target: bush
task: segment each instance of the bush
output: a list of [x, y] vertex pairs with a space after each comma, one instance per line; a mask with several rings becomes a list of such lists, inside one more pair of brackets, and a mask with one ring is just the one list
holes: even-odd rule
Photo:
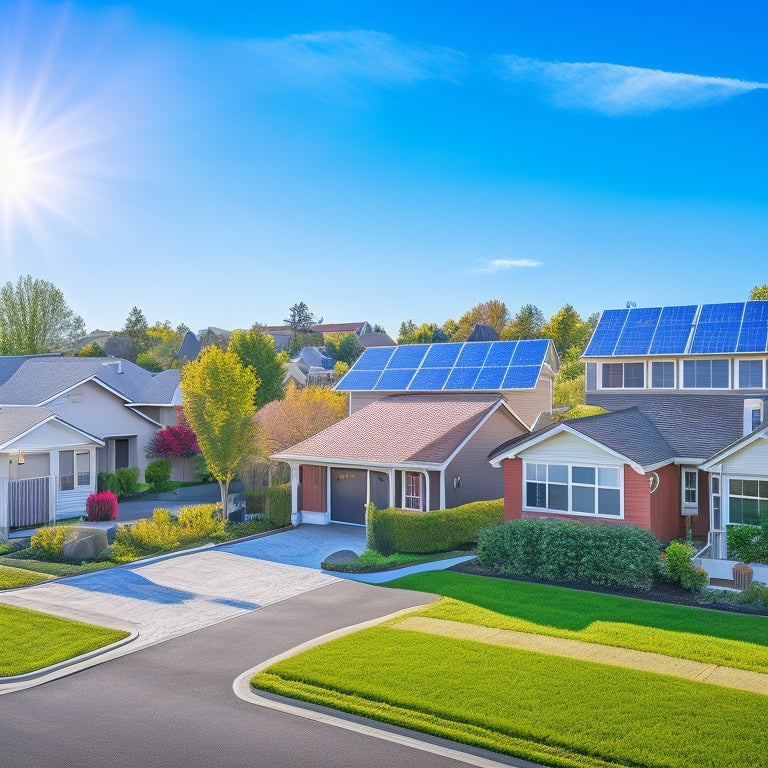
[[481, 530], [478, 543], [478, 558], [482, 564], [503, 574], [516, 575], [560, 582], [586, 582], [599, 586], [614, 586], [649, 589], [658, 564], [660, 543], [649, 531], [633, 526], [623, 525], [586, 524], [557, 520], [524, 519], [512, 521], [500, 526]]
[[731, 525], [727, 526], [726, 536], [728, 553], [729, 558], [747, 563], [756, 562], [768, 564], [768, 520], [759, 527], [750, 525]]
[[120, 494], [120, 485], [115, 475], [107, 472], [99, 472], [97, 476], [97, 488], [98, 492], [110, 491], [118, 497]]
[[368, 547], [387, 557], [395, 552], [406, 554], [429, 554], [473, 546], [478, 541], [478, 531], [490, 525], [497, 525], [503, 521], [503, 500], [474, 502], [450, 509], [427, 512], [413, 512], [392, 508], [379, 510], [369, 504], [368, 515]]
[[116, 470], [115, 477], [120, 491], [117, 495], [121, 498], [137, 494], [140, 489], [138, 479], [139, 473], [139, 469], [135, 467], [123, 468]]
[[217, 503], [203, 504], [184, 507], [180, 510], [177, 519], [182, 543], [190, 543], [207, 539], [224, 537], [225, 522], [220, 513], [221, 505]]
[[266, 514], [271, 524], [275, 527], [284, 527], [291, 524], [291, 489], [289, 483], [246, 492], [246, 514]]
[[37, 533], [32, 535], [28, 552], [31, 556], [44, 560], [48, 560], [56, 562], [62, 560], [62, 550], [67, 538], [68, 530], [65, 526], [42, 527]]
[[194, 482], [199, 483], [205, 483], [214, 482], [215, 478], [210, 471], [204, 458], [201, 454], [193, 457], [194, 475]]
[[148, 483], [156, 490], [170, 480], [172, 468], [170, 459], [159, 459], [150, 463], [145, 470], [145, 481]]
[[167, 509], [159, 508], [154, 510], [152, 519], [144, 519], [130, 526], [123, 526], [118, 529], [113, 545], [113, 558], [117, 561], [129, 561], [138, 557], [176, 549], [181, 545], [181, 541], [178, 528], [172, 520], [170, 513]]
[[90, 495], [86, 501], [86, 506], [87, 520], [90, 522], [109, 521], [117, 519], [118, 513], [118, 501], [114, 493], [109, 490]]
[[707, 572], [698, 568], [693, 564], [692, 559], [695, 549], [691, 543], [673, 541], [667, 547], [662, 557], [666, 565], [666, 577], [670, 582], [680, 584], [683, 588], [698, 591], [708, 584]]

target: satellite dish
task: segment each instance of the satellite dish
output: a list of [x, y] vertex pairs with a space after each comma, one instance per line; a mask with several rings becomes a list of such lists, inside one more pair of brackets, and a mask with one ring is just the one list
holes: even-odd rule
[[649, 476], [649, 489], [651, 494], [655, 492], [659, 488], [660, 480], [658, 474], [655, 472], [651, 472]]

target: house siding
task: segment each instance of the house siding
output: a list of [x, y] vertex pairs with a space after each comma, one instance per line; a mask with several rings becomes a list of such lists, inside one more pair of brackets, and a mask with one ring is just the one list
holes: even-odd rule
[[545, 367], [540, 376], [536, 386], [533, 390], [505, 390], [501, 392], [510, 407], [525, 423], [531, 429], [541, 413], [549, 413], [552, 408], [552, 381], [555, 375]]
[[768, 439], [758, 439], [724, 460], [721, 465], [723, 474], [738, 476], [756, 476], [762, 478], [768, 478]]
[[[504, 492], [504, 474], [489, 464], [488, 456], [498, 445], [525, 432], [524, 427], [501, 405], [479, 428], [447, 466], [445, 471], [446, 507], [450, 508], [474, 501], [500, 499]], [[454, 477], [461, 477], [459, 488], [454, 487]]]
[[673, 464], [669, 464], [656, 470], [659, 480], [659, 484], [656, 490], [651, 494], [649, 486], [651, 529], [655, 536], [665, 543], [681, 535], [681, 525], [684, 529], [685, 522], [681, 515], [681, 468]]
[[504, 484], [504, 518], [505, 522], [522, 518], [522, 460], [518, 458], [506, 459], [501, 462], [503, 470]]
[[327, 466], [307, 465], [302, 465], [302, 510], [325, 513], [327, 509]]
[[440, 509], [440, 471], [428, 471], [429, 483], [429, 495], [430, 497], [429, 510], [436, 510]]

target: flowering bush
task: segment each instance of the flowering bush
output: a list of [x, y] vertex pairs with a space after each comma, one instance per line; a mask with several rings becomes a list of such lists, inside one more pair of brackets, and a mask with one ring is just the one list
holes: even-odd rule
[[87, 521], [92, 522], [116, 520], [118, 514], [118, 501], [116, 495], [112, 492], [108, 490], [98, 493], [92, 494], [87, 498], [86, 505]]
[[62, 550], [67, 537], [68, 532], [67, 527], [61, 526], [53, 526], [42, 528], [31, 537], [29, 551], [31, 555], [46, 560], [58, 561], [62, 559]]
[[148, 446], [146, 455], [150, 458], [167, 458], [175, 456], [189, 458], [201, 454], [196, 434], [187, 421], [180, 406], [176, 407], [178, 426], [168, 426], [154, 434]]

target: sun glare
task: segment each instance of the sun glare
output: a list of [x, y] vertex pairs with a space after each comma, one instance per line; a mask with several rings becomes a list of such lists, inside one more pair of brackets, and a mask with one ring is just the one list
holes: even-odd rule
[[34, 193], [34, 163], [32, 158], [20, 143], [7, 136], [0, 135], [0, 198], [5, 203], [15, 202], [25, 204]]

